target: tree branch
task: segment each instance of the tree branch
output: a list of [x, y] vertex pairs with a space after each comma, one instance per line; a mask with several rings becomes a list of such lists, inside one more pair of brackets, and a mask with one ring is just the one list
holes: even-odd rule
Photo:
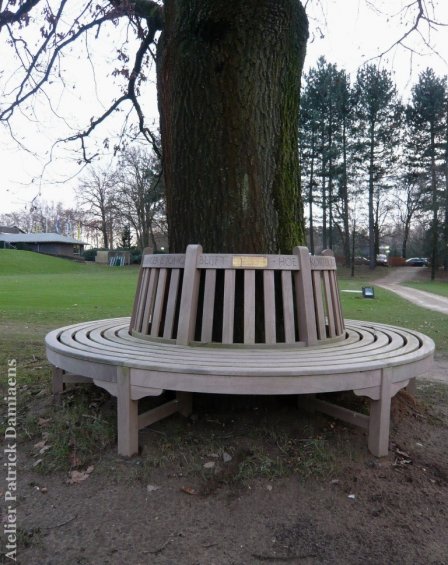
[[8, 10], [6, 10], [0, 13], [0, 31], [5, 25], [22, 22], [20, 20], [26, 20], [29, 16], [30, 11], [42, 0], [26, 0], [18, 9], [15, 13]]

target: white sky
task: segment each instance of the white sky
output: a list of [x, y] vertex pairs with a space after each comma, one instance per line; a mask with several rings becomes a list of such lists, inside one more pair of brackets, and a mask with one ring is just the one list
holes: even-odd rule
[[[110, 94], [116, 92], [111, 74], [115, 55], [111, 46], [119, 46], [113, 29], [110, 38], [106, 35], [94, 44], [95, 57], [103, 62], [94, 82], [91, 66], [79, 52], [74, 52], [64, 59], [63, 65], [68, 71], [69, 82], [64, 91], [56, 83], [50, 89], [52, 107], [66, 120], [55, 118], [48, 108], [48, 101], [42, 100], [32, 107], [37, 120], [31, 121], [18, 113], [13, 123], [15, 135], [32, 153], [27, 152], [12, 141], [8, 129], [0, 126], [0, 213], [21, 209], [40, 193], [43, 200], [61, 202], [66, 206], [73, 206], [73, 189], [77, 184], [78, 178], [69, 179], [79, 170], [73, 150], [74, 146], [60, 146], [55, 150], [52, 162], [41, 175], [44, 164], [48, 161], [50, 148], [56, 138], [67, 135], [66, 121], [75, 132], [77, 124], [85, 123], [107, 105]], [[403, 0], [371, 0], [379, 12], [368, 6], [370, 0], [315, 0], [308, 8], [311, 34], [304, 72], [314, 65], [320, 54], [352, 74], [367, 60], [378, 55], [392, 44], [405, 30], [399, 14], [400, 7], [408, 3]], [[448, 63], [414, 38], [407, 43], [423, 55], [414, 55], [402, 48], [396, 48], [381, 59], [381, 64], [392, 70], [400, 92], [406, 97], [419, 72], [429, 66], [439, 75], [448, 74]], [[120, 114], [97, 132], [96, 137], [98, 142], [108, 136], [112, 139], [121, 126], [124, 114]], [[156, 121], [157, 106], [154, 83], [147, 86], [145, 114]], [[448, 28], [441, 28], [430, 35], [431, 44], [443, 54], [448, 43]], [[435, 0], [438, 20], [448, 23], [448, 0]], [[103, 157], [97, 163], [104, 167], [111, 167], [114, 161], [110, 153], [100, 147]], [[12, 68], [13, 61], [2, 61], [3, 67]]]

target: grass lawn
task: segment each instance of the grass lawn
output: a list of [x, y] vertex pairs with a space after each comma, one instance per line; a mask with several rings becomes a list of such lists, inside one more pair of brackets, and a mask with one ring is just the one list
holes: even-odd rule
[[6, 367], [7, 360], [13, 358], [17, 360], [20, 377], [27, 382], [33, 382], [49, 376], [49, 367], [46, 361], [43, 340], [46, 333], [52, 329], [82, 321], [130, 315], [134, 296], [138, 272], [138, 267], [111, 267], [89, 263], [83, 264], [24, 251], [0, 250], [0, 367]]

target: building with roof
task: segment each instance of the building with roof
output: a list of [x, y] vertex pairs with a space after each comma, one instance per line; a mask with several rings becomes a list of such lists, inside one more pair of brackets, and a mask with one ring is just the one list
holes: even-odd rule
[[18, 234], [23, 233], [21, 234], [27, 233], [21, 229], [17, 226], [6, 226], [0, 225], [0, 234]]
[[55, 233], [30, 233], [26, 234], [22, 233], [15, 234], [0, 232], [0, 248], [8, 248], [32, 251], [61, 257], [74, 258], [81, 257], [84, 250], [85, 242], [80, 241], [70, 237]]

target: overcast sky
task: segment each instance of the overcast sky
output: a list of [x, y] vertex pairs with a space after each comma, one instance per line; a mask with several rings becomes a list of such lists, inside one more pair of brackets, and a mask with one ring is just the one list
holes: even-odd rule
[[[53, 161], [45, 170], [43, 177], [39, 179], [44, 164], [48, 161], [50, 147], [55, 139], [66, 134], [66, 122], [74, 129], [84, 120], [84, 124], [108, 102], [108, 94], [114, 89], [110, 74], [114, 54], [107, 36], [95, 44], [96, 58], [105, 62], [105, 66], [96, 75], [96, 86], [90, 65], [83, 64], [84, 57], [75, 52], [68, 56], [64, 65], [69, 72], [71, 83], [64, 91], [56, 84], [51, 91], [51, 103], [62, 118], [55, 118], [49, 110], [47, 101], [42, 100], [34, 108], [38, 121], [30, 121], [18, 115], [14, 124], [17, 137], [32, 153], [26, 152], [12, 141], [6, 128], [0, 126], [1, 177], [0, 182], [0, 213], [24, 208], [38, 195], [46, 201], [61, 201], [66, 206], [73, 206], [73, 189], [77, 183], [77, 178], [69, 180], [80, 169], [70, 146], [59, 146], [55, 151]], [[315, 0], [308, 5], [311, 32], [306, 61], [305, 72], [314, 65], [321, 54], [354, 76], [360, 65], [383, 52], [399, 38], [406, 29], [399, 12], [402, 5], [411, 1], [395, 0]], [[380, 59], [381, 64], [393, 71], [400, 92], [406, 98], [420, 71], [431, 66], [439, 76], [448, 74], [448, 63], [430, 50], [415, 35], [409, 45], [422, 55], [400, 48], [395, 48]], [[442, 28], [429, 36], [432, 45], [442, 53], [447, 52], [448, 28]], [[155, 122], [157, 118], [155, 85], [148, 85], [146, 115]], [[108, 136], [113, 137], [122, 122], [123, 113], [98, 132], [98, 140]], [[448, 0], [435, 0], [438, 20], [448, 23]], [[101, 161], [103, 167], [111, 167], [114, 163], [113, 158], [103, 149], [104, 156]], [[13, 61], [3, 62], [3, 67], [12, 66]], [[426, 30], [421, 28], [427, 39]]]

